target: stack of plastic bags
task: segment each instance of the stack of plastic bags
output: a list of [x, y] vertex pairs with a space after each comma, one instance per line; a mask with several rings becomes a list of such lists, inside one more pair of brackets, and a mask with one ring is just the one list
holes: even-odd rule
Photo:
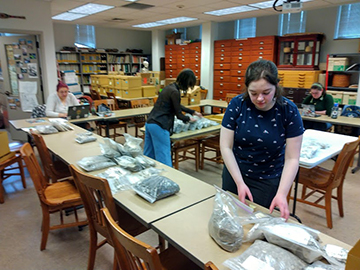
[[[253, 213], [234, 197], [218, 188], [217, 193], [215, 197], [214, 210], [209, 222], [209, 234], [220, 247], [230, 252], [235, 252], [241, 247], [242, 243], [249, 242], [254, 242], [246, 251], [239, 256], [226, 260], [223, 264], [231, 270], [264, 269], [274, 269], [285, 270], [289, 269], [326, 270], [337, 270], [344, 269], [348, 252], [346, 249], [333, 245], [322, 245], [319, 238], [319, 231], [312, 229], [301, 224], [287, 222], [282, 218], [278, 218], [259, 212]], [[245, 236], [243, 226], [251, 224], [254, 224]], [[319, 262], [324, 258], [329, 264]], [[249, 265], [258, 266], [258, 268], [249, 268]]]
[[184, 114], [187, 116], [195, 119], [196, 120], [195, 122], [191, 122], [185, 123], [181, 120], [180, 120], [175, 117], [174, 126], [173, 131], [174, 129], [174, 133], [179, 133], [184, 132], [188, 130], [199, 130], [207, 127], [219, 125], [217, 122], [203, 117], [204, 118], [201, 118], [197, 116], [193, 116], [189, 114]]
[[60, 119], [49, 119], [51, 125], [42, 125], [36, 126], [36, 130], [41, 134], [51, 134], [59, 132], [59, 131], [62, 132], [70, 130], [74, 130], [73, 129], [67, 120], [58, 118]]

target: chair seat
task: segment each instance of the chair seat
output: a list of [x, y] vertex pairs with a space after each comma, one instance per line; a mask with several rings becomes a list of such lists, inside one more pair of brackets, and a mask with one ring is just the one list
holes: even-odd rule
[[193, 269], [191, 270], [201, 269], [201, 268], [191, 261], [184, 255], [182, 253], [172, 246], [170, 246], [170, 247], [163, 251], [159, 254], [160, 260], [164, 270], [166, 269], [173, 270], [178, 270]]
[[72, 203], [74, 199], [81, 203], [81, 200], [80, 195], [73, 182], [68, 181], [62, 181], [49, 185], [44, 191], [44, 195], [49, 204], [55, 206], [59, 204], [62, 204], [67, 201], [71, 200], [71, 204]]
[[300, 167], [299, 171], [299, 175], [301, 175], [301, 177], [299, 177], [299, 183], [307, 183], [311, 182], [313, 187], [323, 188], [327, 187], [329, 182], [329, 178], [332, 172], [333, 171], [317, 166], [311, 169], [302, 168]]

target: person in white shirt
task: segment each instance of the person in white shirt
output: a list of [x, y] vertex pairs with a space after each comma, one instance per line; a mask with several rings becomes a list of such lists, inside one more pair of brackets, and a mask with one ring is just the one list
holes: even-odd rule
[[46, 107], [46, 116], [49, 117], [63, 117], [61, 118], [67, 117], [68, 107], [70, 106], [79, 105], [79, 101], [76, 98], [72, 93], [69, 93], [69, 89], [68, 87], [63, 81], [59, 81], [59, 82], [56, 88], [57, 92], [50, 95], [49, 96], [47, 100]]

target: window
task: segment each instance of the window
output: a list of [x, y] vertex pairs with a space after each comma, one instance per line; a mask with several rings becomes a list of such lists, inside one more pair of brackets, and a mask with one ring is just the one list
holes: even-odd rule
[[94, 26], [90, 25], [76, 25], [75, 42], [80, 44], [85, 45], [91, 48], [96, 48], [95, 28]]
[[360, 38], [360, 3], [344, 5], [338, 7], [338, 12], [336, 24], [335, 28], [334, 39], [345, 39]]
[[256, 35], [256, 18], [254, 17], [255, 18], [251, 18], [236, 20], [235, 23], [234, 39], [246, 38], [255, 37]]
[[279, 15], [278, 34], [280, 36], [282, 36], [286, 34], [295, 33], [303, 33], [305, 32], [306, 20], [306, 11], [302, 11], [298, 13], [291, 13], [283, 14]]

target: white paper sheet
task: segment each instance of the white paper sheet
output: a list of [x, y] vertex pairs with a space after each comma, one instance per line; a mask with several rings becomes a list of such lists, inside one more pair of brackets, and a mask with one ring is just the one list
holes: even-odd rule
[[37, 90], [37, 82], [35, 81], [23, 81], [19, 80], [19, 91], [21, 103], [21, 107], [24, 112], [30, 112], [32, 111], [34, 107], [38, 105], [37, 96], [36, 98]]

